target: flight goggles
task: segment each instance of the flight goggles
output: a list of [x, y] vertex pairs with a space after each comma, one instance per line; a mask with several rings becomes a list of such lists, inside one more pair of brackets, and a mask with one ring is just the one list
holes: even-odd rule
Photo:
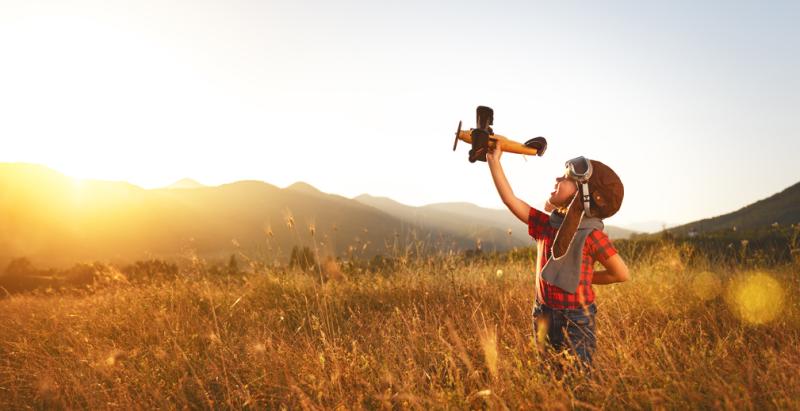
[[565, 176], [579, 183], [580, 193], [584, 206], [584, 211], [587, 216], [591, 216], [590, 207], [590, 196], [588, 182], [592, 174], [593, 169], [590, 160], [582, 156], [570, 160], [565, 163], [566, 171]]
[[589, 159], [582, 156], [570, 160], [565, 163], [567, 177], [578, 182], [587, 182], [592, 174], [592, 165]]

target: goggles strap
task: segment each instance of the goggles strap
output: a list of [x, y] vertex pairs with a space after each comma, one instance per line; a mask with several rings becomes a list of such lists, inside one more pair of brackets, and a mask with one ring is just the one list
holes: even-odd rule
[[580, 184], [581, 188], [581, 192], [582, 200], [584, 204], [584, 211], [587, 217], [591, 217], [590, 202], [590, 196], [588, 184], [587, 182], [581, 182]]

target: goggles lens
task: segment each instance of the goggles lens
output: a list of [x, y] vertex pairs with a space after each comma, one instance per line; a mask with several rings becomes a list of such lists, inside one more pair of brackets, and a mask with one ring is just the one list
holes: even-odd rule
[[588, 180], [591, 176], [592, 172], [592, 168], [591, 164], [589, 160], [582, 156], [567, 161], [565, 165], [567, 169], [567, 175], [571, 178], [580, 181], [584, 181]]

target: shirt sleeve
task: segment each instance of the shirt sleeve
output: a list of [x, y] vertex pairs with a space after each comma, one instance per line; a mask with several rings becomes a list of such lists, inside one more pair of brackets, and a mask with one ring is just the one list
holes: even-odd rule
[[588, 239], [590, 247], [590, 252], [596, 261], [604, 262], [609, 258], [618, 253], [611, 241], [605, 233], [599, 230], [593, 230]]
[[549, 215], [531, 206], [528, 221], [528, 225], [529, 235], [535, 239], [542, 239], [547, 238], [552, 230], [549, 221]]

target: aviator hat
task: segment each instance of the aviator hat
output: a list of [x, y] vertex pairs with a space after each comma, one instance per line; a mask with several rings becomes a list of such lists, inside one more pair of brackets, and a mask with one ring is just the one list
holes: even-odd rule
[[624, 187], [619, 177], [610, 167], [599, 161], [579, 157], [568, 161], [565, 165], [567, 169], [566, 176], [577, 183], [578, 190], [570, 203], [563, 221], [556, 234], [553, 247], [553, 256], [559, 258], [566, 253], [576, 233], [578, 227], [584, 215], [602, 219], [611, 217], [620, 209], [624, 194]]

